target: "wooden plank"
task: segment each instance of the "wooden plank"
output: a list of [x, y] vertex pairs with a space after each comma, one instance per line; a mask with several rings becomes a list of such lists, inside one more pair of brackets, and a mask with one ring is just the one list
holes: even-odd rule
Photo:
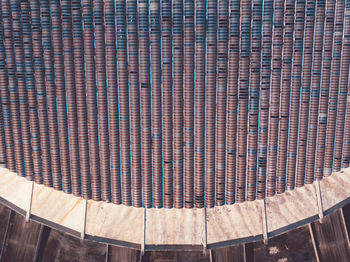
[[254, 243], [246, 243], [248, 244], [244, 244], [244, 262], [254, 262]]
[[320, 221], [322, 224], [322, 220], [324, 216], [324, 212], [322, 199], [322, 195], [321, 191], [320, 182], [321, 181], [317, 180], [313, 183], [315, 184], [317, 200], [318, 211], [319, 215]]
[[145, 207], [143, 210], [143, 216], [142, 231], [141, 248], [141, 255], [143, 255], [145, 251], [146, 234], [146, 214], [147, 210]]
[[106, 249], [105, 262], [109, 262], [110, 260], [110, 245], [107, 244], [106, 247]]
[[114, 246], [109, 246], [108, 258], [108, 262], [120, 262], [133, 261], [137, 262], [140, 261], [140, 257], [141, 253], [139, 250]]
[[[204, 253], [200, 251], [164, 251], [146, 251], [144, 255], [142, 257], [141, 262], [176, 262], [187, 261], [206, 262], [210, 262], [209, 253], [210, 252]], [[131, 261], [135, 261], [137, 260], [133, 260]]]
[[[0, 248], [3, 246], [6, 235], [9, 222], [9, 219], [11, 210], [9, 209], [5, 206], [0, 204]], [[2, 249], [0, 249], [0, 259], [1, 257]]]
[[32, 200], [34, 188], [34, 183], [35, 185], [34, 181], [31, 181], [31, 191], [30, 195], [28, 199], [28, 206], [26, 212], [26, 222], [29, 222], [31, 214]]
[[240, 262], [244, 261], [245, 258], [244, 245], [238, 245], [234, 246], [215, 249], [212, 250], [212, 261], [215, 262]]
[[84, 199], [74, 196], [70, 194], [65, 194], [64, 192], [55, 190], [52, 188], [46, 187], [43, 185], [35, 184], [34, 187], [32, 201], [31, 212], [32, 216], [35, 216], [39, 218], [59, 225], [80, 233], [83, 228], [84, 222]]
[[37, 262], [42, 261], [43, 253], [45, 249], [50, 232], [51, 229], [49, 227], [42, 225], [41, 224], [40, 231], [36, 247], [35, 256], [34, 254], [33, 262]]
[[0, 197], [7, 201], [13, 205], [21, 209], [25, 212], [29, 209], [29, 201], [32, 190], [31, 185], [32, 185], [31, 181], [26, 180], [25, 178], [21, 177], [5, 168], [0, 168]]
[[344, 232], [347, 242], [347, 243], [350, 248], [350, 241], [348, 228], [346, 220], [344, 216], [344, 214], [343, 209], [339, 209], [341, 216], [341, 220], [343, 224]]
[[319, 251], [319, 255], [320, 261], [350, 261], [350, 250], [348, 245], [346, 233], [342, 219], [340, 210], [339, 210], [325, 217], [324, 218], [322, 224], [318, 222], [313, 223], [313, 229], [314, 234], [315, 242]]
[[92, 236], [134, 243], [141, 244], [143, 233], [142, 234], [143, 226], [143, 209], [111, 204], [111, 203], [100, 202], [89, 200], [87, 206], [86, 221], [85, 234]]
[[202, 245], [204, 238], [204, 222], [203, 218], [204, 214], [204, 209], [178, 209], [175, 208], [171, 209], [147, 209], [146, 216], [146, 238], [145, 242], [147, 250], [147, 245]]
[[[346, 232], [348, 236], [348, 239], [350, 239], [350, 204], [347, 205], [342, 208], [342, 209], [344, 221], [346, 228]], [[350, 247], [350, 242], [349, 245]]]
[[35, 253], [36, 245], [39, 234], [40, 229], [40, 225], [34, 222], [26, 222], [24, 217], [14, 212], [13, 213], [13, 218], [11, 221], [5, 248], [4, 253], [2, 257], [2, 261], [32, 261]]
[[83, 211], [83, 216], [82, 214], [83, 220], [82, 229], [81, 231], [80, 238], [83, 239], [85, 238], [86, 222], [87, 206], [87, 201], [85, 198], [84, 201], [83, 206], [84, 204]]
[[98, 243], [80, 239], [58, 231], [51, 228], [47, 242], [44, 249], [42, 253], [42, 258], [40, 261], [46, 262], [47, 261], [53, 262], [55, 261], [59, 262], [63, 261], [76, 262], [81, 261], [88, 262], [101, 261], [105, 261], [106, 252], [106, 248], [105, 244]]
[[266, 199], [264, 199], [262, 200], [263, 204], [262, 217], [262, 222], [263, 238], [264, 244], [267, 244], [268, 242], [268, 231], [267, 214], [266, 203]]
[[14, 211], [10, 210], [7, 217], [4, 221], [4, 223], [6, 222], [8, 223], [4, 224], [3, 231], [3, 233], [1, 241], [0, 257], [0, 261], [2, 261], [3, 256], [4, 252], [7, 242], [8, 234], [10, 226], [12, 220], [14, 215]]
[[280, 261], [308, 262], [316, 261], [315, 255], [313, 249], [312, 243], [309, 232], [308, 228], [309, 227], [305, 226], [289, 232], [270, 239], [267, 245], [264, 244], [262, 240], [254, 243], [254, 257], [255, 261], [273, 262]]
[[318, 246], [315, 239], [315, 231], [314, 226], [311, 222], [310, 224], [308, 224], [310, 234], [313, 246], [316, 259], [317, 262], [320, 262], [320, 258], [318, 257], [320, 257], [319, 252], [320, 254]]

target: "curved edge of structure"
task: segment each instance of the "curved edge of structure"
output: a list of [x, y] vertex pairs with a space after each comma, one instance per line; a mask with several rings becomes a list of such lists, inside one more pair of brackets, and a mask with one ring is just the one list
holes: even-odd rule
[[345, 169], [321, 180], [290, 191], [261, 200], [214, 207], [206, 209], [169, 209], [163, 208], [159, 209], [151, 208], [147, 209], [130, 207], [110, 203], [87, 200], [31, 182], [3, 168], [0, 168], [0, 202], [17, 212], [30, 219], [74, 236], [115, 245], [144, 250], [195, 250], [208, 249], [263, 240], [273, 237], [315, 221], [349, 203], [350, 203], [350, 168]]

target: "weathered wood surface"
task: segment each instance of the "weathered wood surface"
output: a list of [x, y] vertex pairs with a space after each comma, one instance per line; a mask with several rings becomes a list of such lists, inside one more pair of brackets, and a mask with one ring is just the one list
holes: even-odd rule
[[[81, 198], [34, 183], [32, 198], [32, 182], [20, 177], [4, 168], [0, 168], [0, 200], [22, 214], [30, 209], [31, 219], [74, 235], [72, 232], [83, 233], [87, 238], [111, 244], [136, 248], [140, 249], [143, 245], [150, 250], [164, 249], [164, 246], [187, 247], [194, 250], [202, 247], [215, 248], [261, 240], [266, 232], [268, 237], [275, 236], [317, 220], [320, 211], [324, 210], [326, 214], [341, 207], [350, 201], [350, 168], [335, 173], [319, 182], [320, 186], [322, 207], [318, 204], [316, 183], [299, 188], [268, 198], [264, 201], [260, 200], [216, 207], [206, 209], [206, 217], [203, 209], [147, 209], [130, 207], [103, 202], [97, 202], [92, 200], [86, 201]], [[264, 216], [266, 212], [266, 226], [264, 222]]]
[[348, 242], [344, 223], [343, 223], [341, 211], [339, 209], [323, 219], [322, 223], [318, 222], [312, 223], [312, 227], [314, 235], [316, 246], [318, 253], [320, 261], [329, 261], [346, 262], [350, 261], [350, 248]]
[[253, 262], [254, 260], [254, 242], [250, 242], [252, 243], [247, 243], [243, 245], [244, 249], [244, 258], [245, 258], [244, 262]]
[[135, 261], [139, 262], [140, 261], [141, 253], [139, 250], [114, 246], [109, 246], [107, 255], [106, 262], [118, 262]]
[[267, 246], [261, 241], [254, 243], [254, 261], [260, 262], [274, 262], [278, 261], [299, 262], [305, 261], [310, 262], [316, 262], [316, 258], [313, 249], [312, 243], [309, 232], [308, 226], [302, 227], [276, 237], [269, 239]]
[[[189, 262], [187, 261], [196, 262], [210, 262], [210, 256], [209, 252], [205, 253], [199, 251], [148, 251], [142, 256], [141, 262]], [[232, 260], [225, 260], [227, 261], [222, 261], [224, 262], [228, 262]]]
[[212, 262], [230, 261], [233, 262], [241, 262], [245, 261], [244, 246], [242, 245], [238, 245], [236, 246], [220, 248], [212, 250]]
[[106, 245], [101, 243], [93, 242], [85, 240], [81, 240], [72, 236], [63, 233], [56, 230], [51, 230], [46, 244], [44, 249], [43, 254], [41, 261], [44, 262], [48, 261], [59, 262], [76, 262], [81, 261], [88, 262], [101, 261], [105, 261], [106, 251]]
[[33, 260], [33, 262], [37, 262], [42, 261], [43, 256], [47, 241], [50, 234], [51, 228], [43, 225], [41, 225], [39, 235], [37, 241], [35, 253]]
[[4, 240], [6, 243], [5, 236], [6, 238], [6, 233], [9, 220], [10, 213], [10, 209], [9, 209], [2, 205], [0, 205], [0, 256], [1, 258], [3, 243], [4, 245]]
[[34, 222], [26, 223], [25, 219], [26, 218], [14, 212], [11, 219], [5, 246], [3, 253], [1, 257], [1, 262], [14, 261], [28, 261], [28, 258], [33, 258], [35, 253], [37, 239], [39, 235], [40, 225]]
[[[349, 236], [350, 230], [350, 204], [347, 205], [342, 208], [344, 220], [345, 226], [346, 227], [348, 236]], [[349, 240], [349, 247], [350, 245], [350, 238]]]

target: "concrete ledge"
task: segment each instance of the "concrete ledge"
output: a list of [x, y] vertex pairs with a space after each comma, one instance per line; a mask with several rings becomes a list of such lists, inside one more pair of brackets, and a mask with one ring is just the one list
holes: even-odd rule
[[305, 225], [320, 218], [320, 209], [324, 216], [350, 203], [350, 168], [345, 169], [319, 181], [320, 194], [321, 202], [317, 197], [317, 183], [310, 184], [278, 195], [261, 200], [234, 204], [205, 209], [157, 209], [153, 208], [149, 209], [130, 207], [109, 203], [83, 199], [45, 186], [33, 183], [3, 168], [0, 168], [0, 202], [22, 215], [29, 215], [30, 219], [75, 236], [105, 243], [139, 249], [152, 250], [176, 250], [180, 248], [184, 250], [196, 250], [204, 248], [215, 248], [256, 241], [275, 236]]
[[102, 237], [108, 239], [138, 244], [142, 244], [143, 216], [143, 209], [141, 208], [128, 207], [123, 205], [115, 205], [111, 203], [100, 202], [89, 200], [87, 205], [86, 222], [85, 234], [95, 237]]
[[321, 196], [322, 200], [323, 210], [328, 210], [342, 201], [349, 198], [350, 192], [350, 168], [346, 168], [348, 169], [343, 169], [339, 172], [335, 173], [329, 177], [325, 178], [320, 181]]
[[31, 215], [35, 216], [70, 229], [74, 231], [80, 232], [82, 230], [84, 221], [84, 199], [74, 196], [70, 194], [66, 194], [43, 185], [34, 184], [33, 194], [31, 208]]
[[230, 205], [218, 206], [214, 208], [207, 209], [207, 232], [208, 246], [215, 243], [238, 239], [242, 239], [250, 237], [263, 236], [262, 218], [263, 206], [263, 201], [251, 201], [253, 202], [236, 203], [238, 204]]
[[23, 210], [26, 212], [30, 207], [30, 198], [32, 191], [32, 182], [27, 180], [23, 177], [19, 177], [17, 174], [13, 173], [6, 169], [0, 167], [0, 197], [14, 205], [18, 208]]
[[204, 219], [204, 209], [164, 209], [166, 208], [156, 209], [146, 209], [146, 224], [145, 245], [203, 245], [205, 230]]
[[272, 232], [284, 227], [292, 225], [297, 223], [305, 219], [312, 217], [316, 214], [318, 214], [318, 210], [316, 193], [315, 184], [310, 184], [304, 186], [300, 188], [296, 188], [291, 191], [286, 191], [285, 193], [266, 198], [267, 224], [268, 232]]

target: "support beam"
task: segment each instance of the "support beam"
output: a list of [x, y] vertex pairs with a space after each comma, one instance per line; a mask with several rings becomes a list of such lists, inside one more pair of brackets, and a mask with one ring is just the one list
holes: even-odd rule
[[211, 257], [211, 261], [214, 262], [240, 262], [245, 261], [245, 249], [244, 245], [236, 245], [234, 246], [230, 246], [221, 248], [213, 249], [211, 251], [212, 256]]
[[51, 229], [48, 227], [44, 225], [41, 225], [38, 239], [36, 247], [35, 254], [33, 260], [33, 262], [38, 262], [42, 261], [43, 253], [45, 249], [46, 244], [49, 237], [50, 231]]
[[308, 225], [310, 234], [313, 246], [316, 259], [317, 262], [320, 262], [319, 255], [319, 251], [316, 243], [315, 238], [314, 228], [312, 223], [311, 223], [309, 224]]
[[0, 252], [0, 262], [2, 261], [3, 256], [5, 249], [8, 236], [9, 228], [14, 215], [14, 211], [10, 210], [10, 214], [9, 212], [6, 228], [5, 233], [4, 235], [2, 244]]
[[248, 243], [243, 245], [244, 247], [244, 262], [254, 262], [254, 243], [252, 242], [253, 243]]
[[83, 218], [84, 220], [82, 225], [83, 227], [81, 231], [81, 239], [85, 239], [86, 222], [87, 212], [87, 208], [88, 202], [85, 198], [84, 200], [84, 211]]
[[3, 249], [1, 257], [1, 261], [32, 261], [35, 255], [35, 251], [40, 231], [40, 225], [32, 221], [28, 223], [25, 221], [25, 217], [12, 211], [12, 215], [10, 220], [8, 230], [6, 242]]
[[105, 262], [109, 262], [110, 260], [109, 256], [110, 248], [108, 244], [106, 244], [106, 251], [105, 258]]
[[[341, 209], [343, 211], [341, 211], [343, 215], [342, 218], [343, 216], [343, 221], [345, 229], [345, 233], [347, 234], [347, 240], [349, 241], [350, 225], [350, 204], [349, 204], [345, 206]], [[349, 243], [348, 241], [348, 243], [350, 248], [350, 241]]]
[[323, 222], [324, 212], [323, 208], [322, 197], [320, 185], [320, 180], [316, 180], [316, 186], [317, 202], [319, 214], [320, 222], [321, 223]]
[[338, 211], [340, 211], [340, 214], [344, 229], [345, 236], [347, 241], [348, 246], [350, 247], [349, 233], [346, 222], [344, 215], [343, 209], [342, 208]]
[[146, 208], [144, 208], [143, 217], [143, 228], [142, 232], [141, 249], [141, 257], [142, 257], [145, 251], [146, 234], [146, 217], [147, 213]]
[[263, 220], [262, 218], [263, 235], [264, 244], [267, 245], [268, 243], [268, 230], [267, 213], [266, 202], [264, 198], [263, 203], [263, 208], [264, 206], [262, 216]]
[[311, 227], [314, 239], [315, 246], [316, 244], [319, 260], [320, 261], [350, 261], [350, 248], [349, 248], [347, 236], [341, 211], [339, 210], [324, 217], [323, 223], [315, 222], [311, 224]]
[[[142, 256], [140, 250], [136, 250], [134, 249], [109, 245], [108, 250], [108, 261], [113, 262], [135, 261], [141, 261]], [[146, 252], [144, 257], [146, 257], [148, 252]], [[145, 261], [150, 261], [146, 259]]]
[[26, 214], [26, 222], [28, 223], [30, 219], [31, 213], [32, 200], [33, 196], [34, 185], [34, 181], [31, 181], [31, 187], [29, 200], [28, 207]]
[[203, 213], [203, 221], [204, 219], [203, 224], [204, 225], [203, 232], [203, 251], [206, 252], [207, 250], [207, 211], [205, 207], [204, 206]]
[[143, 262], [142, 261], [144, 254], [145, 253], [140, 252], [139, 257], [139, 262]]

